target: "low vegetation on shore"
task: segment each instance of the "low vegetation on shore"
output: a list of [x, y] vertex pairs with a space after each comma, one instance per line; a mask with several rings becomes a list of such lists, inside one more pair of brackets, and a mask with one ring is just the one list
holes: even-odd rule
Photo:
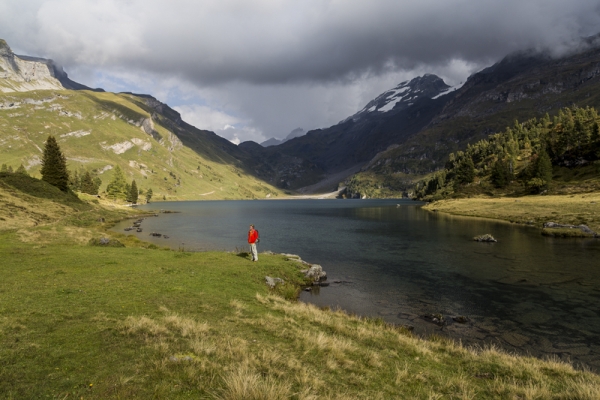
[[[295, 294], [304, 280], [298, 263], [282, 255], [264, 254], [258, 263], [250, 263], [245, 253], [210, 252], [194, 253], [163, 249], [107, 229], [111, 222], [134, 215], [131, 209], [105, 206], [78, 199], [69, 193], [57, 192], [40, 180], [36, 197], [6, 175], [0, 178], [0, 202], [16, 205], [0, 219], [1, 301], [0, 310], [0, 393], [7, 399], [38, 398], [128, 398], [305, 399], [376, 399], [399, 398], [512, 399], [557, 398], [595, 399], [600, 397], [600, 377], [592, 372], [577, 369], [561, 361], [514, 356], [493, 348], [471, 349], [441, 337], [420, 338], [401, 327], [390, 325], [378, 319], [363, 318], [294, 301]], [[127, 247], [92, 246], [89, 239], [104, 237], [119, 241]], [[283, 278], [287, 284], [271, 289], [264, 283], [265, 275]]]
[[[506, 197], [500, 198], [489, 198], [485, 197], [439, 200], [428, 204], [423, 208], [432, 211], [446, 212], [456, 215], [490, 218], [541, 227], [547, 222], [554, 222], [559, 224], [578, 225], [586, 225], [595, 232], [600, 232], [600, 193], [590, 193], [573, 195], [525, 196], [517, 198]], [[569, 229], [571, 236], [581, 236], [576, 229]]]

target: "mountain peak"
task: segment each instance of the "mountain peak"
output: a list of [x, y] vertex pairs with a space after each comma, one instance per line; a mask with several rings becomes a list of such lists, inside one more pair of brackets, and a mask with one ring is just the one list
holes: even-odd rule
[[451, 89], [441, 78], [436, 75], [428, 73], [422, 76], [416, 77], [409, 81], [405, 81], [399, 84], [394, 88], [385, 92], [370, 102], [360, 111], [345, 121], [347, 121], [351, 119], [355, 121], [371, 113], [385, 113], [393, 110], [397, 111], [405, 109], [413, 105], [414, 102], [422, 98], [435, 98], [447, 92]]
[[102, 89], [92, 89], [69, 79], [67, 74], [60, 65], [49, 59], [14, 54], [6, 41], [0, 38], [0, 92], [22, 92], [34, 90], [62, 90], [62, 89], [103, 91]]

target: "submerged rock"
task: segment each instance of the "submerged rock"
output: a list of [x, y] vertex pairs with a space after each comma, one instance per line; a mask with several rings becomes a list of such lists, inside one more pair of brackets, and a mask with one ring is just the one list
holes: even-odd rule
[[426, 321], [434, 323], [440, 326], [442, 326], [446, 324], [446, 320], [442, 314], [426, 314], [421, 317]]
[[469, 318], [465, 316], [453, 316], [452, 319], [456, 322], [463, 324], [468, 322], [469, 320]]

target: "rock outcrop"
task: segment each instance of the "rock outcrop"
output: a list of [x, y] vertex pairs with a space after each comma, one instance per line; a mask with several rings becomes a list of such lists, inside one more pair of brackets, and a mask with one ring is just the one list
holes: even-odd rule
[[36, 90], [62, 90], [66, 89], [77, 90], [87, 90], [104, 91], [101, 89], [93, 89], [73, 81], [69, 79], [67, 74], [60, 65], [50, 59], [19, 55], [15, 55], [5, 40], [0, 39], [0, 92], [22, 92]]

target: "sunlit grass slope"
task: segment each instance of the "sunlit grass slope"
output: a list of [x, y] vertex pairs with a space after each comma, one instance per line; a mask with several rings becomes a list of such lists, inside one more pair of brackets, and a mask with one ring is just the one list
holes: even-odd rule
[[114, 167], [118, 165], [124, 170], [129, 181], [135, 179], [138, 187], [143, 191], [153, 189], [153, 200], [231, 199], [264, 198], [268, 195], [276, 196], [281, 193], [275, 188], [252, 176], [240, 162], [219, 147], [218, 143], [200, 140], [197, 148], [193, 150], [185, 146], [177, 136], [162, 123], [165, 118], [143, 102], [143, 98], [134, 95], [63, 90], [0, 94], [0, 164], [7, 164], [15, 169], [22, 163], [31, 175], [39, 176], [40, 165], [43, 147], [48, 135], [54, 135], [66, 156], [70, 171], [85, 169], [98, 173], [103, 182], [102, 191], [111, 180]]
[[444, 339], [422, 340], [379, 321], [362, 319], [286, 300], [270, 293], [264, 282], [265, 274], [299, 282], [297, 263], [280, 256], [262, 256], [258, 264], [231, 253], [188, 253], [146, 249], [24, 244], [11, 234], [1, 234], [0, 243], [3, 303], [0, 307], [0, 390], [4, 398], [152, 398], [301, 399], [334, 398], [342, 399], [435, 398], [563, 398], [592, 399], [600, 397], [600, 378], [562, 363], [510, 356], [494, 350], [470, 351]]
[[540, 227], [546, 222], [553, 222], [561, 224], [578, 225], [584, 224], [596, 232], [600, 232], [600, 193], [589, 193], [585, 194], [541, 196], [525, 196], [517, 198], [484, 198], [484, 197], [442, 200], [431, 203], [423, 208], [460, 215], [491, 218], [526, 224], [530, 224]]
[[[282, 255], [261, 254], [259, 263], [251, 263], [246, 254], [219, 252], [193, 253], [160, 249], [131, 237], [106, 231], [107, 222], [132, 215], [122, 208], [106, 209], [51, 190], [39, 182], [12, 174], [0, 175], [0, 199], [26, 209], [13, 219], [25, 218], [26, 224], [8, 226], [0, 219], [0, 397], [8, 399], [50, 398], [123, 399], [219, 398], [224, 399], [442, 399], [533, 399], [537, 398], [592, 399], [600, 398], [600, 377], [558, 361], [546, 361], [509, 355], [493, 349], [469, 350], [441, 337], [422, 339], [380, 320], [366, 319], [291, 301], [302, 281], [301, 264]], [[129, 247], [105, 247], [86, 245], [89, 239], [105, 236], [120, 240]], [[285, 279], [286, 284], [273, 291], [263, 283], [266, 275]], [[36, 214], [48, 215], [48, 220], [29, 223]]]

